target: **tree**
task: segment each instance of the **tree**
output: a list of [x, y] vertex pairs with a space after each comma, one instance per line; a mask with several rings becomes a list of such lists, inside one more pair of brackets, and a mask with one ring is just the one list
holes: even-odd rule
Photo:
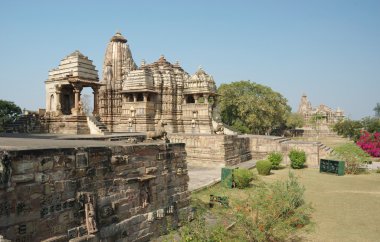
[[289, 113], [286, 120], [286, 126], [291, 129], [299, 128], [304, 126], [305, 122], [304, 123], [304, 119], [302, 115], [298, 113]]
[[91, 113], [92, 109], [90, 104], [91, 100], [91, 96], [87, 94], [82, 94], [81, 96], [81, 100], [83, 111], [87, 116], [91, 115]]
[[380, 118], [376, 117], [364, 117], [361, 121], [362, 128], [370, 133], [379, 132], [380, 132]]
[[281, 94], [274, 91], [269, 87], [248, 81], [241, 81], [228, 84], [222, 84], [218, 89], [218, 93], [220, 96], [217, 104], [221, 115], [222, 121], [226, 124], [231, 126], [244, 133], [269, 134], [274, 129], [280, 127], [286, 123], [286, 118], [290, 111], [290, 107], [287, 105], [287, 101]]
[[377, 103], [373, 110], [375, 113], [375, 117], [380, 118], [380, 103]]
[[316, 138], [318, 139], [319, 137], [320, 127], [320, 123], [323, 118], [323, 116], [321, 114], [317, 113], [315, 114], [314, 114], [310, 117], [309, 122], [312, 128], [315, 130], [317, 134]]
[[10, 123], [15, 121], [17, 117], [22, 113], [21, 108], [16, 105], [12, 102], [0, 99], [0, 131], [4, 131], [5, 126]]
[[333, 126], [333, 130], [339, 135], [350, 138], [356, 140], [360, 137], [360, 131], [363, 127], [363, 123], [359, 121], [355, 120], [346, 119], [340, 121]]

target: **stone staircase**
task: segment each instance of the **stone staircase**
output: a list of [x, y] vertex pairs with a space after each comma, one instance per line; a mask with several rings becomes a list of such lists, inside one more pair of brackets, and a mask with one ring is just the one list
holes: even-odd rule
[[332, 153], [333, 155], [334, 149], [322, 143], [320, 143], [319, 146], [320, 154], [320, 158], [328, 158]]
[[106, 126], [95, 117], [93, 116], [88, 116], [87, 118], [87, 122], [90, 130], [90, 134], [94, 134], [103, 135], [111, 134], [111, 133]]
[[8, 133], [39, 133], [41, 129], [40, 122], [40, 118], [38, 114], [34, 113], [30, 113], [28, 114], [23, 114], [18, 117], [15, 121], [15, 122], [8, 124], [5, 128], [5, 132]]

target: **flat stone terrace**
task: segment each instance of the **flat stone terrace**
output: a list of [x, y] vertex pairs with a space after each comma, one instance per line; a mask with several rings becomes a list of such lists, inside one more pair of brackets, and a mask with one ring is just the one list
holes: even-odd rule
[[9, 149], [17, 150], [36, 149], [59, 148], [87, 147], [95, 147], [112, 146], [125, 145], [132, 137], [138, 141], [143, 140], [146, 134], [138, 133], [126, 133], [122, 134], [102, 135], [65, 135], [43, 134], [10, 134], [4, 133], [0, 135], [0, 149], [6, 150]]

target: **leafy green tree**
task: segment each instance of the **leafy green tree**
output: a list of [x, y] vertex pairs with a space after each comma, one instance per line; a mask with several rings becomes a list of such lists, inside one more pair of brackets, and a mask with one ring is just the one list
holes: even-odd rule
[[373, 110], [375, 113], [375, 117], [380, 118], [380, 103], [377, 103]]
[[279, 93], [274, 91], [269, 87], [248, 81], [240, 81], [227, 84], [222, 84], [218, 89], [218, 93], [220, 96], [217, 103], [221, 116], [223, 122], [244, 133], [266, 134], [270, 134], [271, 131], [282, 126], [286, 123], [286, 118], [291, 110], [287, 103], [287, 100]]
[[320, 126], [321, 121], [323, 118], [323, 116], [321, 114], [317, 113], [315, 114], [314, 114], [310, 117], [309, 122], [312, 128], [316, 131], [317, 135], [317, 139], [319, 138]]
[[338, 134], [352, 139], [355, 141], [359, 140], [361, 130], [365, 130], [369, 132], [369, 133], [380, 132], [380, 118], [374, 117], [366, 117], [359, 121], [357, 120], [351, 120], [349, 119], [343, 120], [337, 123], [333, 126], [333, 130]]
[[289, 113], [286, 120], [286, 126], [291, 129], [294, 129], [298, 127], [303, 127], [305, 123], [302, 115], [298, 113]]
[[14, 121], [21, 113], [21, 108], [16, 105], [12, 102], [0, 99], [0, 133], [2, 130], [3, 132], [6, 125]]
[[380, 117], [366, 117], [361, 120], [361, 122], [362, 128], [370, 133], [379, 132], [380, 132]]

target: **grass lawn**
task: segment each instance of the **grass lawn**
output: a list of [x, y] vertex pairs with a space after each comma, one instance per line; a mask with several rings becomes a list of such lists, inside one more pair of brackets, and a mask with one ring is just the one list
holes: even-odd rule
[[[321, 173], [316, 169], [292, 170], [299, 179], [299, 181], [306, 187], [305, 196], [306, 202], [310, 202], [314, 209], [312, 216], [312, 220], [315, 224], [312, 232], [306, 233], [301, 229], [299, 235], [302, 241], [380, 241], [380, 174], [375, 173], [358, 175], [351, 175], [339, 176]], [[192, 195], [193, 201], [201, 201], [207, 203], [211, 194], [229, 197], [231, 207], [237, 206], [240, 200], [244, 200], [250, 192], [254, 192], [255, 186], [244, 190], [236, 189], [226, 189], [219, 184], [215, 186]], [[270, 176], [260, 176], [261, 180], [265, 182], [272, 182], [279, 179], [287, 179], [289, 168], [278, 170], [274, 170]], [[213, 215], [220, 219], [222, 223], [226, 224], [234, 222], [228, 219], [228, 210], [223, 209], [220, 205], [211, 209]]]
[[[306, 201], [311, 202], [314, 208], [313, 220], [316, 224], [314, 233], [306, 235], [307, 240], [314, 241], [380, 241], [380, 174], [375, 173], [359, 175], [352, 175], [338, 176], [320, 173], [315, 169], [305, 169], [301, 170], [293, 170], [306, 189], [305, 195]], [[285, 169], [273, 171], [274, 174], [266, 177], [262, 177], [264, 181], [270, 182], [279, 179], [286, 179], [289, 169]]]
[[334, 148], [342, 144], [353, 142], [346, 138], [345, 138], [337, 136], [330, 136], [322, 137], [324, 136], [318, 138], [314, 137], [295, 137], [291, 139], [301, 141], [307, 141], [320, 142], [332, 148]]

